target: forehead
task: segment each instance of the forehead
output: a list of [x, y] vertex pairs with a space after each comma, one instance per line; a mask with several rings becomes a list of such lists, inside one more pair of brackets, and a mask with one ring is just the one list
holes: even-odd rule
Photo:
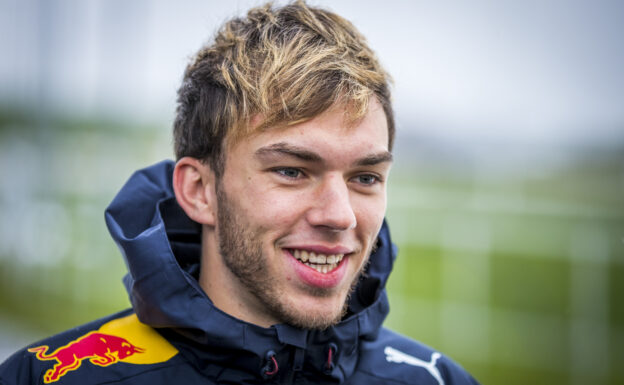
[[388, 151], [389, 139], [388, 123], [383, 107], [374, 98], [369, 106], [367, 113], [360, 119], [354, 122], [348, 120], [348, 111], [342, 106], [335, 106], [312, 119], [297, 124], [285, 125], [259, 130], [239, 139], [227, 146], [227, 152], [253, 151], [257, 148], [275, 143], [288, 143], [306, 147], [310, 146], [317, 148], [321, 152], [339, 152], [343, 154], [376, 151]]

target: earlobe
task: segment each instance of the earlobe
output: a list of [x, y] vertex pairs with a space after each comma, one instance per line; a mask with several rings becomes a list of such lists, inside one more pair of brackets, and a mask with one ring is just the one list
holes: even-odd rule
[[184, 157], [177, 161], [173, 174], [173, 187], [177, 202], [188, 216], [194, 221], [204, 225], [215, 226], [216, 208], [215, 176], [210, 166], [193, 157]]

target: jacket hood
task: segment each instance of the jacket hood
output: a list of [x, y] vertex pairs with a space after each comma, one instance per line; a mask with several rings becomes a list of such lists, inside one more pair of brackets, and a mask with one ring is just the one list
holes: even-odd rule
[[[201, 236], [201, 226], [190, 220], [176, 202], [172, 186], [172, 176], [175, 162], [164, 161], [133, 174], [106, 210], [105, 216], [108, 229], [123, 254], [129, 273], [123, 278], [133, 308], [141, 322], [156, 328], [176, 342], [180, 351], [185, 352], [184, 345], [200, 347], [201, 355], [193, 358], [200, 369], [210, 371], [210, 362], [230, 362], [236, 357], [237, 369], [249, 372], [250, 380], [255, 376], [263, 375], [263, 364], [274, 359], [295, 371], [318, 372], [329, 380], [342, 383], [353, 372], [357, 363], [357, 348], [361, 341], [375, 338], [389, 310], [385, 287], [396, 254], [385, 220], [378, 237], [377, 249], [371, 256], [366, 271], [349, 300], [349, 312], [341, 322], [325, 330], [306, 330], [283, 324], [263, 328], [232, 317], [215, 307], [198, 284]], [[227, 380], [228, 370], [220, 370], [221, 380]], [[328, 350], [331, 345], [333, 352], [328, 359]]]

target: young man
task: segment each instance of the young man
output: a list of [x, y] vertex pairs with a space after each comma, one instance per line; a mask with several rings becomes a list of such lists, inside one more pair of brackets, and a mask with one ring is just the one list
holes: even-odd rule
[[128, 262], [129, 274], [124, 279], [134, 308], [36, 343], [13, 356], [0, 367], [0, 384], [51, 383], [82, 384], [309, 383], [392, 384], [475, 384], [475, 380], [455, 363], [431, 349], [380, 327], [389, 309], [384, 287], [395, 256], [385, 221], [386, 183], [391, 164], [394, 123], [387, 75], [355, 27], [337, 15], [299, 2], [279, 8], [268, 6], [250, 10], [246, 17], [227, 22], [209, 45], [201, 49], [187, 69], [181, 86], [174, 132], [177, 163], [163, 162], [134, 174], [106, 211], [106, 223]]

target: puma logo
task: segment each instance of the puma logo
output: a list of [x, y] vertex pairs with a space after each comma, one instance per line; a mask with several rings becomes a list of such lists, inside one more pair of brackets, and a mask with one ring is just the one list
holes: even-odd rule
[[409, 355], [395, 349], [389, 346], [385, 346], [384, 352], [386, 355], [386, 360], [389, 362], [400, 363], [404, 363], [409, 365], [421, 367], [427, 370], [437, 381], [439, 385], [445, 385], [440, 373], [438, 369], [435, 365], [437, 361], [441, 356], [441, 354], [437, 352], [434, 352], [431, 357], [431, 361], [424, 361], [415, 357]]

